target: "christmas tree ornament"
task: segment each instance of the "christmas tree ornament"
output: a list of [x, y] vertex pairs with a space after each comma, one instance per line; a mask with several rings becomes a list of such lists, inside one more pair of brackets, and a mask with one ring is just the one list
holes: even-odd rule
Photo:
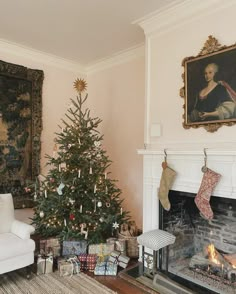
[[210, 221], [213, 217], [213, 212], [210, 205], [210, 201], [211, 195], [215, 187], [219, 181], [221, 176], [221, 175], [208, 168], [207, 168], [206, 172], [203, 175], [203, 176], [200, 188], [194, 200], [196, 205], [198, 208], [202, 217]]
[[102, 217], [100, 217], [99, 220], [102, 224], [104, 222], [104, 218]]
[[57, 145], [55, 142], [53, 149], [53, 158], [55, 159], [57, 155]]
[[64, 193], [62, 191], [65, 186], [65, 184], [61, 182], [57, 189], [57, 191], [58, 195], [62, 195]]
[[42, 211], [41, 210], [39, 214], [40, 218], [43, 218], [44, 216], [44, 212]]
[[83, 79], [81, 79], [77, 78], [74, 83], [74, 87], [80, 94], [87, 89], [87, 82]]
[[88, 227], [87, 230], [85, 230], [86, 226], [87, 225], [83, 223], [82, 225], [81, 223], [81, 229], [80, 233], [85, 235], [84, 239], [86, 240], [88, 237]]
[[99, 148], [98, 147], [102, 144], [101, 143], [100, 141], [95, 141], [94, 143], [95, 147]]
[[110, 202], [106, 202], [106, 207], [110, 208], [109, 207], [111, 206]]
[[102, 202], [100, 201], [98, 201], [97, 206], [97, 207], [101, 208], [99, 207], [102, 207]]
[[93, 200], [94, 204], [94, 212], [96, 212], [96, 201], [97, 203], [96, 199]]
[[171, 188], [173, 184], [176, 174], [176, 172], [172, 169], [167, 166], [168, 167], [163, 168], [162, 174], [160, 182], [160, 188], [159, 186], [158, 196], [160, 201], [162, 205], [165, 210], [169, 211], [171, 206], [169, 200], [168, 195]]
[[74, 221], [75, 219], [75, 215], [71, 213], [69, 216], [70, 220]]
[[116, 222], [114, 222], [112, 226], [114, 229], [118, 229], [119, 228], [119, 224]]
[[74, 199], [69, 198], [69, 203], [72, 205], [74, 205], [75, 201]]

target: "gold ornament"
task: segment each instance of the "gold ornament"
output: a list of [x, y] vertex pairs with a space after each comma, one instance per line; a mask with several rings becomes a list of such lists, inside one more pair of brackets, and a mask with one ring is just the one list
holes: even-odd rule
[[74, 88], [80, 93], [81, 93], [87, 89], [87, 84], [85, 80], [83, 79], [76, 79], [74, 83]]

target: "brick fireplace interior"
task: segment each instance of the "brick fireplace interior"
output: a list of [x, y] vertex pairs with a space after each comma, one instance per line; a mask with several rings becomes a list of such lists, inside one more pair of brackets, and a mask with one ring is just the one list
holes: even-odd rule
[[236, 287], [236, 200], [220, 197], [212, 197], [210, 202], [214, 213], [214, 218], [210, 221], [202, 218], [194, 202], [194, 198], [197, 194], [174, 191], [170, 191], [169, 195], [169, 199], [171, 203], [171, 209], [168, 213], [160, 207], [159, 219], [160, 228], [170, 232], [176, 236], [176, 242], [169, 248], [168, 271], [166, 273], [166, 255], [163, 250], [163, 257], [161, 266], [164, 272], [171, 278], [189, 288], [198, 294], [202, 293], [206, 294], [209, 293], [234, 294]]

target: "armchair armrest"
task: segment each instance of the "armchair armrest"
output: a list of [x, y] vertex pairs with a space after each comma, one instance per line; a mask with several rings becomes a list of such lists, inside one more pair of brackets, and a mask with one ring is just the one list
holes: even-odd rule
[[31, 225], [27, 224], [17, 220], [15, 220], [12, 222], [11, 229], [11, 233], [12, 233], [16, 235], [22, 239], [29, 239], [31, 234], [35, 231], [35, 228]]

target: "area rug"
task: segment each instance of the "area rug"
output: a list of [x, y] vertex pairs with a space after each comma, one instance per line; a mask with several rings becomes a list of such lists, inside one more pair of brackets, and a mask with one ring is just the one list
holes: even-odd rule
[[60, 277], [58, 272], [56, 272], [44, 275], [38, 275], [32, 274], [32, 278], [29, 280], [26, 279], [25, 274], [19, 271], [15, 271], [0, 276], [0, 294], [75, 294], [113, 294], [118, 293], [111, 290], [94, 279], [83, 273], [77, 275], [62, 277]]

